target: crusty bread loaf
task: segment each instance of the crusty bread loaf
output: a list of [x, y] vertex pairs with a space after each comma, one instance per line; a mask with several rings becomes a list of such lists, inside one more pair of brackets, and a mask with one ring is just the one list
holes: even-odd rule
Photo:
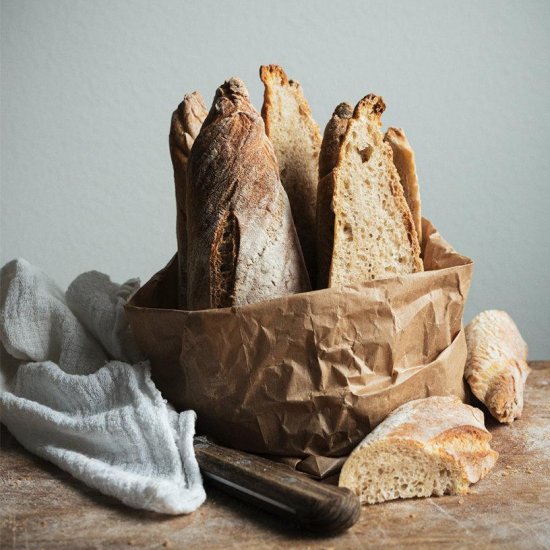
[[486, 406], [493, 417], [503, 423], [511, 423], [516, 418], [520, 417], [523, 409], [523, 398], [525, 383], [530, 370], [527, 363], [528, 348], [512, 318], [505, 311], [489, 310], [477, 315], [466, 327], [465, 331], [468, 353], [465, 369], [465, 377], [474, 395]]
[[326, 288], [328, 284], [329, 273], [333, 250], [334, 232], [334, 213], [332, 204], [334, 188], [334, 180], [332, 172], [338, 161], [341, 143], [353, 113], [353, 107], [347, 103], [341, 103], [336, 108], [324, 131], [319, 158], [319, 181], [317, 193], [316, 243], [317, 249], [317, 288]]
[[494, 465], [499, 454], [491, 449], [489, 443], [491, 436], [484, 426], [483, 414], [480, 410], [462, 403], [456, 396], [430, 397], [409, 402], [395, 410], [362, 441], [345, 462], [339, 478], [339, 485], [350, 489], [359, 496], [361, 502], [370, 504], [399, 498], [426, 497], [434, 495], [467, 493], [468, 486], [483, 478]]
[[319, 181], [327, 175], [336, 167], [340, 152], [340, 147], [350, 121], [353, 115], [354, 109], [352, 105], [346, 102], [341, 102], [335, 109], [332, 116], [326, 126], [323, 135], [319, 157]]
[[309, 282], [286, 194], [280, 181], [277, 161], [271, 144], [265, 133], [263, 121], [250, 102], [248, 93], [242, 81], [233, 77], [217, 90], [212, 107], [192, 148], [189, 159], [187, 190], [188, 269], [188, 286], [187, 301], [189, 310], [241, 305], [309, 290]]
[[199, 91], [195, 91], [191, 94], [187, 94], [172, 115], [169, 139], [169, 146], [173, 166], [175, 187], [177, 216], [176, 227], [178, 254], [178, 299], [179, 307], [185, 309], [186, 305], [187, 283], [187, 249], [186, 210], [187, 164], [192, 145], [199, 132], [203, 122], [208, 112]]
[[299, 83], [289, 79], [281, 67], [277, 65], [269, 65], [260, 67], [260, 77], [265, 86], [262, 116], [265, 122], [266, 132], [272, 143], [279, 163], [281, 180], [289, 198], [296, 227], [310, 276], [312, 280], [316, 274], [315, 245], [315, 227], [319, 153], [321, 141], [320, 131], [311, 114], [310, 109]]
[[337, 165], [333, 172], [334, 181], [333, 208], [335, 214], [333, 251], [328, 283], [330, 287], [342, 285], [359, 284], [365, 281], [422, 271], [423, 267], [420, 257], [420, 248], [413, 220], [404, 196], [397, 172], [393, 163], [391, 147], [383, 141], [380, 118], [385, 108], [382, 98], [372, 94], [365, 97], [357, 104], [341, 144]]
[[418, 238], [419, 243], [422, 244], [422, 229], [421, 206], [420, 194], [416, 169], [414, 153], [403, 130], [399, 128], [390, 127], [386, 132], [384, 139], [391, 146], [393, 153], [393, 162], [397, 170], [404, 193], [405, 198], [411, 212]]

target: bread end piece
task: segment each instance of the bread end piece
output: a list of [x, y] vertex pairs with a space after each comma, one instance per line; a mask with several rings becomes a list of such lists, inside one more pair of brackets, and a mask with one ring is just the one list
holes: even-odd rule
[[501, 423], [511, 423], [522, 415], [524, 400], [524, 388], [530, 369], [527, 363], [528, 348], [512, 318], [505, 311], [495, 310], [487, 310], [479, 314], [467, 325], [465, 330], [468, 352], [464, 375], [474, 395], [486, 406], [493, 417]]
[[339, 485], [348, 488], [358, 496], [363, 504], [372, 504], [400, 498], [427, 497], [437, 495], [467, 493], [469, 485], [482, 479], [496, 462], [499, 454], [490, 448], [491, 434], [484, 428], [482, 412], [461, 402], [457, 397], [431, 397], [410, 402], [398, 408], [368, 436], [352, 453], [344, 465], [340, 475]]

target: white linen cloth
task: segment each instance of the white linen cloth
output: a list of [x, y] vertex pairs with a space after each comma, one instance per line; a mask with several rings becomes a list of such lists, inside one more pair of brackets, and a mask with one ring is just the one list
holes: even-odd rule
[[205, 494], [193, 447], [195, 412], [189, 411], [178, 414], [164, 400], [152, 381], [148, 362], [141, 361], [132, 339], [123, 308], [125, 302], [140, 283], [134, 279], [120, 286], [111, 282], [108, 276], [97, 272], [84, 273], [75, 279], [65, 295], [46, 274], [26, 261], [19, 259], [6, 264], [0, 272], [0, 338], [3, 345], [2, 376], [0, 391], [0, 420], [26, 449], [50, 461], [88, 485], [133, 507], [169, 514], [191, 513], [205, 501]]

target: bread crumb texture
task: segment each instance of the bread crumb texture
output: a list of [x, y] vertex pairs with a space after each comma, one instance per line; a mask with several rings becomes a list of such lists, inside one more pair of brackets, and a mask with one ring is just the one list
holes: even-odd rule
[[362, 99], [356, 107], [347, 127], [340, 149], [338, 161], [333, 173], [334, 179], [333, 205], [334, 218], [334, 245], [329, 277], [329, 287], [345, 286], [424, 270], [420, 255], [420, 247], [411, 212], [406, 202], [397, 171], [393, 163], [392, 149], [389, 144], [383, 141], [380, 118], [385, 108], [382, 98], [371, 94]]
[[462, 495], [467, 493], [469, 485], [482, 479], [495, 464], [499, 454], [490, 448], [491, 436], [483, 424], [483, 414], [480, 410], [462, 403], [456, 396], [443, 397], [430, 397], [409, 402], [397, 409], [359, 444], [345, 463], [340, 476], [339, 485], [350, 489], [360, 498], [361, 502], [371, 504], [401, 498], [425, 497], [448, 494]]

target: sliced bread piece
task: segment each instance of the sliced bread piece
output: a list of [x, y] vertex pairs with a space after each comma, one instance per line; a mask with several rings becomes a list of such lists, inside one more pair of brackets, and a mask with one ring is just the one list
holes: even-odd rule
[[290, 201], [293, 216], [308, 270], [312, 279], [316, 273], [315, 246], [315, 228], [319, 154], [321, 142], [320, 131], [311, 114], [310, 109], [299, 83], [288, 79], [283, 69], [277, 65], [260, 66], [260, 77], [265, 86], [262, 116], [265, 122], [266, 132], [272, 143], [278, 160], [281, 180]]
[[362, 441], [345, 462], [339, 478], [339, 485], [350, 489], [360, 498], [361, 502], [371, 504], [399, 498], [425, 497], [436, 495], [466, 493], [469, 485], [482, 479], [495, 463], [499, 454], [490, 448], [491, 434], [485, 429], [483, 414], [480, 410], [464, 404], [455, 396], [431, 397], [409, 402], [395, 410]]
[[169, 146], [173, 166], [176, 198], [176, 229], [178, 253], [178, 303], [180, 308], [186, 309], [187, 277], [187, 250], [186, 209], [187, 167], [189, 155], [193, 144], [208, 113], [200, 93], [197, 91], [187, 94], [172, 115], [169, 137]]
[[386, 107], [381, 97], [370, 94], [358, 103], [350, 120], [341, 145], [337, 165], [333, 172], [334, 180], [333, 209], [335, 214], [333, 250], [328, 287], [352, 285], [371, 280], [412, 273], [423, 270], [418, 239], [410, 210], [406, 202], [396, 169], [393, 163], [391, 146], [383, 141], [380, 118]]
[[191, 310], [242, 305], [309, 290], [309, 281], [286, 194], [279, 178], [278, 164], [271, 143], [266, 135], [263, 120], [251, 104], [245, 85], [240, 79], [232, 78], [217, 89], [212, 107], [191, 150], [187, 175], [188, 283], [187, 302]]
[[465, 331], [468, 353], [465, 369], [465, 378], [475, 396], [486, 405], [491, 415], [501, 423], [510, 423], [522, 415], [524, 388], [530, 369], [527, 363], [528, 348], [512, 318], [505, 311], [487, 310], [477, 315], [466, 327]]
[[403, 130], [399, 128], [390, 127], [386, 132], [384, 139], [391, 146], [393, 153], [393, 161], [398, 173], [405, 197], [413, 218], [418, 238], [419, 243], [422, 244], [422, 229], [421, 206], [420, 194], [415, 162], [415, 155]]
[[337, 106], [324, 131], [319, 158], [319, 181], [317, 195], [316, 241], [317, 249], [317, 288], [326, 288], [328, 284], [329, 273], [333, 250], [334, 232], [334, 213], [332, 204], [334, 188], [334, 180], [332, 172], [338, 161], [341, 143], [353, 113], [353, 107], [349, 104], [344, 102]]

